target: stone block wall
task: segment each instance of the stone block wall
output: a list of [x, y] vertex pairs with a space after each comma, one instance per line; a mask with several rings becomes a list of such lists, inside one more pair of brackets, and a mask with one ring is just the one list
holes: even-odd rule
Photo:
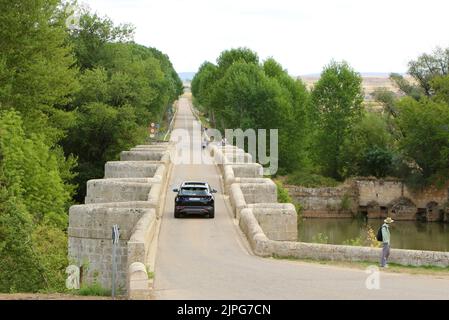
[[151, 162], [139, 161], [114, 161], [110, 162], [107, 162], [105, 166], [105, 179], [112, 178], [152, 178], [155, 174], [160, 165]]
[[264, 203], [260, 204], [250, 204], [246, 207], [250, 209], [264, 232], [269, 239], [281, 241], [297, 241], [298, 234], [297, 229], [297, 215], [295, 207], [293, 204], [285, 204], [273, 203], [271, 204]]
[[[263, 178], [263, 169], [261, 165], [256, 163], [230, 163], [235, 160], [252, 161], [251, 156], [242, 150], [232, 146], [225, 147], [213, 145], [209, 145], [209, 150], [217, 165], [221, 166], [224, 177], [225, 192], [229, 194], [230, 200], [234, 213], [235, 218], [239, 221], [241, 212], [248, 211], [259, 221], [260, 225], [257, 225], [272, 239], [282, 241], [297, 240], [297, 214], [294, 205], [290, 204], [279, 204], [277, 201], [277, 186], [271, 179]], [[229, 154], [233, 155], [230, 159]]]
[[100, 179], [98, 180], [91, 180], [87, 182], [87, 191], [85, 201], [86, 204], [93, 203], [125, 202], [140, 201], [148, 201], [148, 196], [152, 187], [152, 183], [149, 181], [138, 181], [134, 182], [128, 181], [124, 181], [121, 179]]
[[130, 267], [135, 262], [145, 265], [149, 254], [150, 246], [156, 232], [156, 221], [160, 215], [161, 205], [161, 197], [165, 192], [171, 165], [170, 158], [171, 143], [162, 144], [137, 146], [131, 151], [122, 152], [121, 157], [122, 161], [107, 162], [105, 166], [105, 179], [99, 179], [88, 181], [87, 186], [86, 204], [71, 207], [69, 213], [69, 258], [71, 263], [84, 268], [82, 282], [89, 283], [98, 282], [102, 287], [110, 289], [112, 284], [112, 226], [116, 224], [120, 227], [120, 239], [117, 251], [117, 287], [132, 296], [133, 286], [130, 282], [130, 274], [134, 272], [139, 288], [139, 298], [144, 293], [149, 295], [149, 286], [142, 292], [142, 273]]
[[339, 187], [319, 188], [308, 188], [297, 186], [285, 186], [293, 200], [301, 204], [303, 208], [303, 217], [308, 218], [351, 218], [358, 214], [366, 214], [369, 219], [385, 218], [389, 216], [396, 220], [410, 221], [421, 220], [430, 222], [437, 221], [446, 221], [446, 208], [449, 201], [449, 183], [444, 187], [440, 189], [432, 187], [417, 191], [410, 190], [402, 181], [392, 178], [387, 179], [363, 178], [357, 178], [346, 182]]
[[351, 218], [355, 216], [358, 210], [358, 194], [356, 189], [351, 185], [345, 185], [334, 188], [307, 188], [303, 187], [286, 185], [285, 187], [294, 201], [301, 204], [303, 209], [302, 215], [306, 218]]
[[390, 215], [393, 219], [400, 220], [422, 220], [430, 222], [437, 221], [445, 221], [445, 207], [449, 200], [449, 182], [442, 188], [438, 188], [432, 186], [419, 190], [410, 190], [402, 181], [395, 179], [371, 179], [366, 178], [354, 180], [359, 194], [359, 207], [365, 208], [369, 218], [384, 218]]
[[259, 182], [253, 183], [250, 182], [240, 183], [240, 187], [245, 198], [245, 202], [248, 204], [265, 203], [277, 203], [277, 187], [274, 182], [270, 179], [263, 179], [263, 182]]
[[84, 283], [91, 283], [97, 281], [105, 288], [111, 288], [112, 270], [112, 226], [117, 223], [120, 227], [121, 239], [117, 251], [117, 284], [119, 288], [126, 289], [127, 257], [127, 243], [133, 232], [134, 226], [149, 209], [143, 208], [136, 209], [132, 208], [112, 208], [89, 205], [79, 205], [70, 207], [69, 220], [69, 251], [71, 262], [79, 266], [83, 266], [83, 279]]

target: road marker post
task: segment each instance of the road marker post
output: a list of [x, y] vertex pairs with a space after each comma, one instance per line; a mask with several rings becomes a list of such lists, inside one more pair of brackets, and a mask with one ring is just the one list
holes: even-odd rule
[[116, 252], [119, 241], [120, 235], [120, 230], [118, 226], [119, 225], [113, 225], [112, 230], [112, 289], [111, 287], [112, 295], [113, 299], [115, 296], [116, 277], [117, 269]]

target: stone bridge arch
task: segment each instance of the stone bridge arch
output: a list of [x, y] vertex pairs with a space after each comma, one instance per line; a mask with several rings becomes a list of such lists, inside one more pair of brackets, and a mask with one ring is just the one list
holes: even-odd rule
[[397, 220], [415, 220], [418, 209], [416, 205], [410, 198], [404, 197], [398, 197], [390, 202], [388, 205], [388, 212], [392, 219]]

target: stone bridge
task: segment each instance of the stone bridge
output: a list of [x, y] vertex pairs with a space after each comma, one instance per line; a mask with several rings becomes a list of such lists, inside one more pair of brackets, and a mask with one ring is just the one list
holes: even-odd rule
[[[205, 150], [194, 151], [212, 160], [206, 164], [172, 164], [173, 152], [178, 152], [186, 146], [172, 142], [138, 146], [122, 153], [120, 161], [105, 163], [105, 179], [88, 181], [85, 204], [70, 207], [69, 252], [71, 263], [83, 267], [82, 282], [89, 283], [96, 281], [106, 288], [111, 288], [112, 256], [112, 226], [118, 223], [121, 233], [118, 256], [118, 273], [117, 282], [122, 292], [132, 299], [148, 299], [151, 293], [162, 299], [257, 299], [332, 298], [375, 299], [398, 298], [402, 292], [407, 292], [409, 298], [447, 297], [449, 285], [447, 281], [425, 278], [425, 283], [410, 276], [382, 276], [387, 280], [381, 292], [365, 291], [365, 272], [333, 268], [323, 272], [323, 267], [262, 258], [275, 256], [287, 258], [360, 261], [377, 262], [381, 249], [304, 243], [297, 242], [297, 214], [293, 204], [277, 202], [277, 188], [272, 180], [263, 177], [262, 166], [254, 162], [250, 154], [236, 147], [212, 144]], [[173, 195], [168, 188], [178, 186], [183, 180], [206, 180], [220, 191], [215, 198], [215, 219], [173, 219]], [[392, 249], [390, 261], [406, 265], [428, 265], [449, 266], [449, 253]], [[190, 136], [195, 122], [190, 101], [183, 97], [175, 123], [175, 128], [184, 128]], [[153, 287], [150, 275], [154, 270], [156, 275]], [[200, 139], [192, 144], [201, 144]]]

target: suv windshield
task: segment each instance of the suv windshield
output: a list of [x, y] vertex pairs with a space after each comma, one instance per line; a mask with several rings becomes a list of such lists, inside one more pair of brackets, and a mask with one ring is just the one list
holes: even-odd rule
[[180, 191], [180, 195], [194, 196], [197, 195], [199, 196], [204, 195], [208, 195], [208, 192], [207, 188], [195, 187], [183, 187]]

